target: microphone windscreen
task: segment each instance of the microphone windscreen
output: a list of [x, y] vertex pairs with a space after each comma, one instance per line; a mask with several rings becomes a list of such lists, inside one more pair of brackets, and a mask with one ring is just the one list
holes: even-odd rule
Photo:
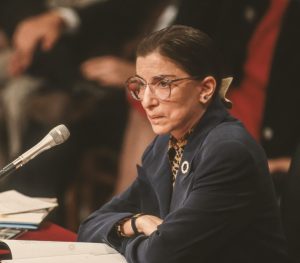
[[53, 139], [56, 145], [60, 144], [67, 140], [69, 138], [70, 134], [70, 133], [66, 126], [62, 124], [61, 124], [52, 129], [49, 133], [49, 134]]

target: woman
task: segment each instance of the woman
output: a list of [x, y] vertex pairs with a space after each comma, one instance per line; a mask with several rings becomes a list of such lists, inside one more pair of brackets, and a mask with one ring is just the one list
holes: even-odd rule
[[151, 34], [142, 41], [137, 49], [136, 75], [127, 80], [126, 85], [134, 98], [140, 100], [154, 131], [158, 135], [144, 153], [142, 160], [142, 166], [138, 168], [138, 177], [127, 191], [113, 199], [89, 217], [81, 226], [79, 232], [79, 241], [105, 242], [124, 254], [128, 262], [231, 262], [286, 262], [285, 243], [281, 229], [280, 221], [266, 159], [262, 150], [248, 134], [241, 123], [228, 114], [218, 94], [221, 80], [221, 69], [218, 53], [211, 39], [203, 33], [193, 28], [182, 26], [173, 26]]

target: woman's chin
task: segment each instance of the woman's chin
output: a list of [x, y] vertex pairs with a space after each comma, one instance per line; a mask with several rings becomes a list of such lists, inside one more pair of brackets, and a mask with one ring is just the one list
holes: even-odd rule
[[152, 125], [152, 128], [155, 134], [160, 135], [161, 135], [167, 134], [171, 131], [165, 127], [158, 126], [156, 125]]

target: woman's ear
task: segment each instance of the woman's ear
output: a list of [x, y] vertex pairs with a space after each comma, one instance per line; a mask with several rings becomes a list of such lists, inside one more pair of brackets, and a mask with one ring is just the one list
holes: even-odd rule
[[199, 100], [201, 104], [206, 104], [212, 97], [215, 91], [216, 87], [216, 82], [215, 78], [211, 76], [207, 76], [202, 80], [201, 87], [202, 87], [201, 91], [199, 95]]

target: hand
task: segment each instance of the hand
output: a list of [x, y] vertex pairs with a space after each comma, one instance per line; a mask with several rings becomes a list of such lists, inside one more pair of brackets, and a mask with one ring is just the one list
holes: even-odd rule
[[101, 56], [103, 57], [98, 57], [90, 59], [85, 62], [81, 65], [81, 71], [84, 77], [90, 80], [93, 80], [99, 82], [99, 84], [107, 86], [119, 87], [123, 87], [126, 80], [130, 76], [135, 74], [135, 65], [130, 62], [120, 58], [112, 56]]
[[161, 224], [162, 224], [163, 220], [155, 216], [151, 215], [142, 215], [136, 219], [136, 225], [139, 232], [142, 233], [147, 236], [151, 235], [154, 231], [156, 231], [158, 226]]
[[283, 172], [287, 173], [289, 169], [291, 161], [291, 158], [287, 157], [281, 157], [283, 158], [269, 159], [268, 161], [269, 169], [271, 174], [277, 172]]
[[42, 51], [47, 51], [51, 49], [58, 39], [61, 34], [64, 27], [64, 22], [57, 12], [51, 11], [37, 16], [35, 16], [27, 19], [20, 23], [17, 28], [13, 36], [12, 44], [14, 48], [14, 52], [11, 59], [8, 70], [10, 74], [14, 76], [23, 73], [30, 64], [31, 64], [33, 55], [39, 43]]
[[[139, 232], [142, 233], [147, 236], [151, 235], [154, 231], [156, 231], [158, 226], [163, 222], [163, 220], [155, 216], [149, 215], [140, 215], [136, 220], [136, 225]], [[128, 219], [128, 220], [124, 222], [123, 228], [124, 234], [128, 237], [130, 237], [134, 236], [134, 232], [131, 226], [131, 219]]]

